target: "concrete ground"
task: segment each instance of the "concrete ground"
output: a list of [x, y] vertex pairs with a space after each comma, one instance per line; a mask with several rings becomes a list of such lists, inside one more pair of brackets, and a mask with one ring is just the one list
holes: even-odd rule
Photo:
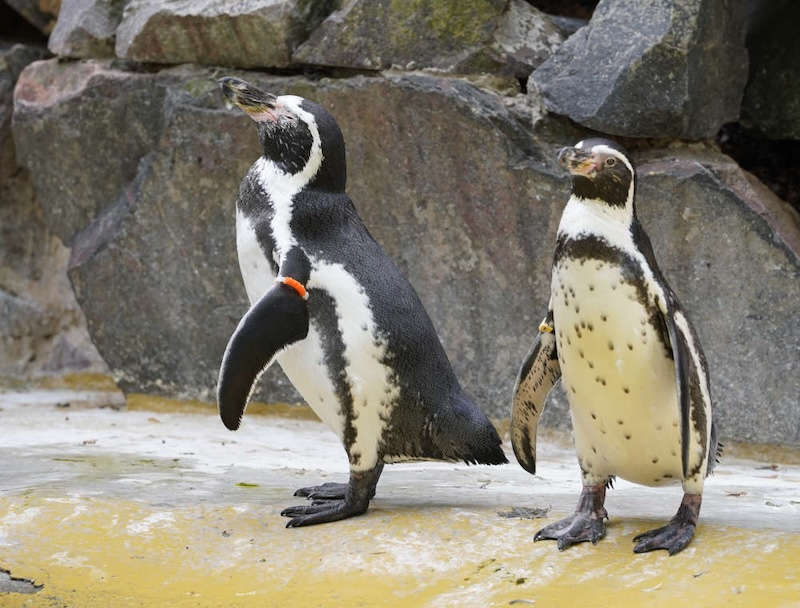
[[[280, 509], [304, 502], [291, 494], [299, 486], [346, 478], [346, 457], [334, 436], [320, 423], [302, 414], [261, 415], [249, 412], [240, 431], [230, 434], [210, 407], [179, 406], [134, 395], [126, 412], [92, 407], [119, 398], [106, 392], [48, 391], [0, 394], [0, 567], [0, 606], [111, 607], [386, 606], [390, 607], [585, 606], [800, 606], [800, 459], [797, 452], [737, 447], [707, 483], [699, 528], [691, 545], [679, 555], [632, 554], [632, 536], [668, 521], [682, 497], [678, 487], [650, 489], [619, 481], [606, 503], [610, 516], [607, 537], [595, 546], [584, 544], [560, 553], [552, 542], [531, 542], [535, 530], [572, 510], [579, 491], [578, 469], [567, 439], [551, 433], [539, 443], [540, 472], [534, 478], [520, 469], [507, 446], [511, 465], [495, 467], [421, 463], [386, 466], [372, 506], [366, 516], [314, 527], [286, 530]], [[521, 508], [547, 513], [539, 519], [504, 516]], [[751, 453], [763, 460], [742, 458]]]

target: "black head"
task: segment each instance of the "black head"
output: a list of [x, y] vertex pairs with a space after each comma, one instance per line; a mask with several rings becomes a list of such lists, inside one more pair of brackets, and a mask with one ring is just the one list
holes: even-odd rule
[[346, 165], [344, 139], [335, 119], [321, 106], [300, 97], [289, 95], [279, 97], [263, 91], [246, 81], [231, 77], [226, 77], [219, 80], [224, 96], [251, 117], [256, 123], [265, 158], [273, 162], [283, 172], [293, 175], [305, 173], [308, 186], [333, 191], [343, 191], [346, 183]]
[[623, 148], [611, 140], [597, 138], [581, 141], [574, 147], [566, 147], [559, 152], [558, 159], [561, 165], [570, 172], [572, 179], [572, 194], [582, 199], [599, 201], [613, 207], [627, 207], [629, 197], [632, 205], [634, 174], [634, 169]]

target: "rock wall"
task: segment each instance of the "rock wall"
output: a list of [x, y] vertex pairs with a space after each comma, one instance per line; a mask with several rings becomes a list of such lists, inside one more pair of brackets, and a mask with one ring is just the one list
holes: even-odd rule
[[[137, 0], [126, 2], [65, 0], [48, 47], [62, 57], [33, 62], [18, 77], [13, 102], [14, 153], [40, 209], [37, 219], [63, 253], [45, 274], [65, 282], [64, 265], [93, 342], [124, 390], [211, 399], [225, 342], [247, 306], [235, 256], [233, 214], [238, 183], [259, 152], [251, 121], [224, 105], [214, 80], [227, 73], [254, 81], [270, 91], [302, 95], [326, 105], [340, 121], [348, 147], [348, 190], [372, 233], [408, 275], [433, 318], [460, 378], [490, 415], [508, 417], [513, 379], [546, 307], [555, 230], [568, 193], [568, 181], [554, 161], [558, 149], [593, 133], [622, 134], [639, 167], [638, 209], [664, 271], [695, 322], [711, 364], [712, 385], [724, 437], [800, 445], [800, 222], [796, 212], [706, 140], [738, 115], [745, 86], [747, 14], [716, 2], [671, 0], [648, 1], [647, 28], [635, 12], [601, 0], [589, 24], [570, 33], [575, 21], [553, 18], [521, 0], [471, 0], [463, 2], [275, 0], [238, 3], [227, 14], [218, 4]], [[277, 367], [261, 378], [259, 399], [297, 401], [298, 397]], [[567, 82], [589, 71], [594, 61], [610, 69], [594, 88]], [[555, 396], [545, 419], [550, 425], [568, 424], [563, 400]], [[38, 311], [17, 303], [7, 324], [34, 323]], [[621, 33], [645, 42], [620, 46]], [[723, 37], [700, 45], [711, 30]]]

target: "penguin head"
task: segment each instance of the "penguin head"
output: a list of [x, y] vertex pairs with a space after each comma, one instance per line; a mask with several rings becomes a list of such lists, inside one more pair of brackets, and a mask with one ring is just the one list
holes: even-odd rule
[[344, 138], [333, 116], [319, 105], [301, 97], [291, 95], [275, 96], [241, 79], [226, 76], [218, 81], [227, 100], [241, 109], [256, 123], [259, 138], [266, 159], [273, 162], [278, 169], [287, 174], [302, 177], [307, 185], [333, 191], [344, 191], [346, 179], [346, 164]]
[[571, 147], [562, 148], [558, 155], [559, 163], [570, 172], [572, 180], [572, 194], [578, 198], [594, 201], [615, 208], [625, 208], [630, 205], [632, 211], [635, 171], [623, 148], [612, 140], [597, 138], [584, 140]]

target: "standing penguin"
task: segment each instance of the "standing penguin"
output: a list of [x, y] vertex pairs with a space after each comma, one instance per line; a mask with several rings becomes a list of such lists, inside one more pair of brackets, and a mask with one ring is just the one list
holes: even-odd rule
[[559, 162], [571, 173], [572, 191], [559, 225], [552, 269], [550, 303], [536, 341], [521, 369], [515, 389], [512, 418], [512, 445], [519, 463], [534, 474], [537, 423], [549, 391], [560, 376], [569, 402], [583, 489], [574, 515], [540, 529], [533, 540], [556, 539], [560, 550], [582, 541], [598, 542], [605, 534], [605, 493], [615, 475], [643, 485], [660, 485], [680, 480], [684, 491], [683, 501], [670, 524], [634, 537], [636, 553], [665, 548], [671, 555], [685, 548], [692, 538], [699, 515], [704, 480], [716, 461], [718, 446], [713, 422], [707, 365], [696, 334], [657, 265], [649, 239], [637, 219], [634, 204], [634, 168], [622, 149], [613, 141], [592, 138], [560, 151]]
[[259, 374], [275, 360], [313, 410], [341, 439], [350, 463], [349, 483], [302, 488], [294, 494], [313, 499], [313, 504], [285, 509], [281, 514], [290, 518], [287, 528], [339, 520], [366, 512], [385, 463], [429, 459], [491, 464], [507, 463], [496, 429], [460, 387], [431, 322], [413, 288], [370, 235], [345, 191], [346, 171], [344, 139], [334, 118], [321, 106], [296, 96], [273, 96], [244, 81], [229, 77], [219, 80], [225, 97], [254, 119], [264, 154], [255, 162], [241, 184], [236, 213], [236, 240], [240, 269], [251, 306], [230, 339], [221, 364], [217, 399], [223, 423], [232, 431], [239, 427], [249, 396]]

